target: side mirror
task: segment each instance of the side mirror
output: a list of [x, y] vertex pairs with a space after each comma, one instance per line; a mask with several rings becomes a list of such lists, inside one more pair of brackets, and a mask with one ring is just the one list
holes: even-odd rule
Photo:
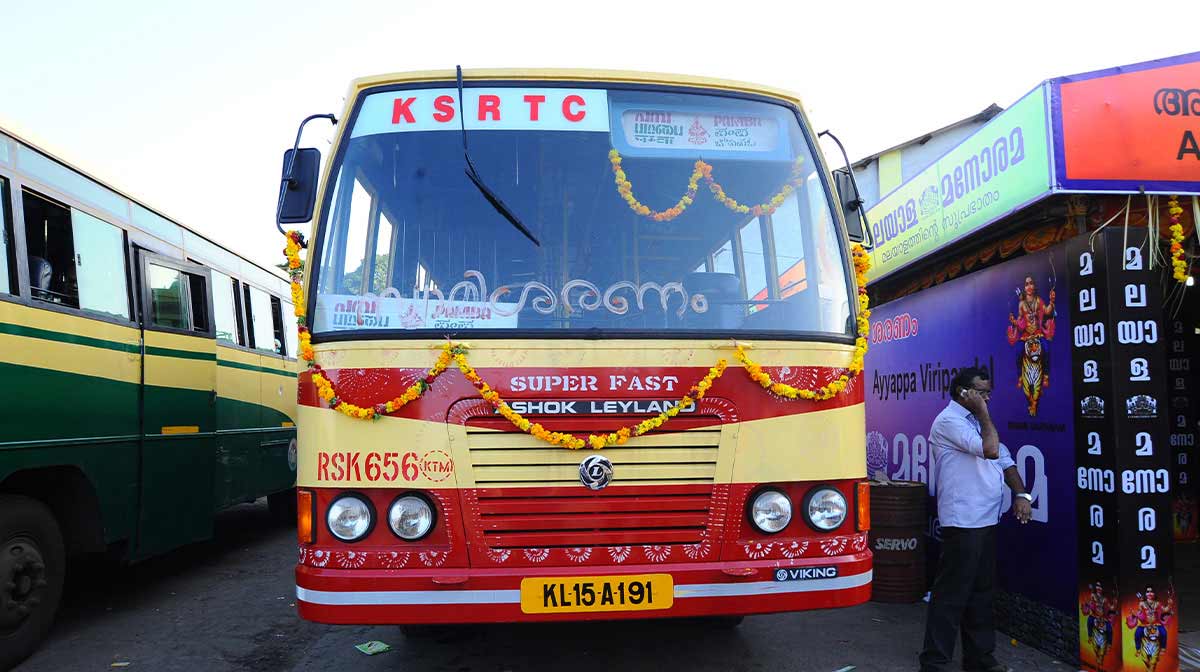
[[833, 173], [835, 186], [843, 212], [848, 238], [853, 242], [860, 243], [867, 239], [865, 214], [862, 201], [859, 197], [853, 175], [844, 169], [835, 169]]
[[284, 154], [281, 190], [277, 213], [277, 224], [292, 224], [308, 222], [312, 218], [315, 204], [320, 162], [320, 151], [314, 148], [289, 149]]
[[837, 145], [844, 159], [844, 167], [832, 171], [836, 189], [846, 225], [848, 238], [853, 242], [860, 243], [867, 241], [865, 249], [873, 249], [874, 243], [864, 209], [864, 203], [859, 192], [848, 156], [840, 140], [828, 130], [820, 132], [817, 137], [829, 136]]

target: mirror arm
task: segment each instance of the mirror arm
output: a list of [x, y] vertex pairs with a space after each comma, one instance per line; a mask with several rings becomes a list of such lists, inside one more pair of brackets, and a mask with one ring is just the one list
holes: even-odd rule
[[863, 225], [864, 236], [867, 242], [866, 249], [873, 249], [874, 245], [873, 236], [863, 208], [864, 202], [858, 189], [856, 180], [847, 153], [839, 139], [828, 129], [819, 133], [817, 137], [828, 136], [837, 144], [843, 156], [847, 173], [854, 191], [854, 199], [846, 203], [853, 210], [858, 211]]
[[278, 214], [282, 206], [285, 194], [287, 190], [295, 188], [296, 182], [294, 175], [295, 162], [304, 128], [309, 122], [318, 119], [328, 119], [334, 126], [338, 123], [334, 114], [312, 114], [303, 120], [299, 126], [288, 164], [285, 169], [282, 181], [277, 207], [277, 219], [276, 223], [277, 229], [282, 235], [287, 235], [278, 219]]

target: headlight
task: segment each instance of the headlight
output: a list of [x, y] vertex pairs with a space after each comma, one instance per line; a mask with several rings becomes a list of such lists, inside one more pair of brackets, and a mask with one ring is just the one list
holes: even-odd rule
[[807, 498], [806, 514], [811, 525], [821, 531], [831, 531], [840, 527], [847, 517], [848, 510], [846, 498], [838, 491], [830, 488], [821, 488], [811, 493]]
[[414, 495], [406, 495], [397, 499], [389, 508], [388, 521], [393, 532], [401, 538], [410, 541], [421, 539], [429, 533], [433, 526], [434, 520], [434, 511], [428, 501], [421, 497]]
[[771, 534], [779, 532], [788, 525], [792, 517], [792, 505], [790, 499], [782, 492], [775, 490], [764, 490], [757, 495], [753, 501], [750, 512], [750, 516], [753, 523], [758, 529], [765, 533]]
[[329, 507], [327, 515], [327, 522], [330, 532], [341, 541], [352, 542], [360, 540], [370, 532], [373, 525], [373, 518], [371, 506], [365, 499], [358, 495], [349, 494], [340, 496], [333, 501]]

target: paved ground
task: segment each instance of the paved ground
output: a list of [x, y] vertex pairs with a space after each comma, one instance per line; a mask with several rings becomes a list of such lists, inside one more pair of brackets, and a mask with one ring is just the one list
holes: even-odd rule
[[[832, 672], [854, 666], [854, 672], [913, 670], [922, 632], [923, 605], [867, 605], [844, 610], [750, 617], [739, 628], [727, 631], [678, 622], [539, 626], [510, 625], [448, 629], [420, 639], [407, 639], [397, 627], [324, 626], [301, 621], [295, 616], [292, 573], [294, 534], [272, 523], [262, 502], [233, 509], [219, 517], [216, 539], [131, 568], [78, 567], [56, 627], [43, 647], [17, 671], [112, 670], [112, 663], [129, 663], [118, 670], [364, 670], [495, 672], [531, 670], [616, 670], [666, 672], [673, 669]], [[1001, 636], [1000, 658], [1020, 672], [1073, 669]], [[386, 641], [394, 650], [371, 657], [359, 653], [353, 645], [370, 640]]]

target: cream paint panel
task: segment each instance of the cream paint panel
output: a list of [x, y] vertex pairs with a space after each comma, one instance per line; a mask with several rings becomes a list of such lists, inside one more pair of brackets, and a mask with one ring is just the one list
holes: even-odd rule
[[[259, 378], [261, 405], [274, 409], [294, 418], [297, 397], [296, 390], [296, 379], [270, 373], [256, 373]], [[278, 370], [285, 368], [291, 370], [294, 363], [265, 355], [258, 355], [257, 365], [263, 368]]]
[[[451, 452], [446, 424], [389, 417], [369, 422], [349, 418], [335, 411], [305, 406], [297, 406], [298, 446], [297, 485], [311, 487], [455, 488], [469, 486], [462, 484], [458, 466], [466, 463]], [[404, 480], [402, 475], [394, 481], [358, 479], [318, 480], [319, 453], [358, 453], [364, 462], [367, 454], [395, 452], [399, 458], [410, 452], [421, 458], [431, 451], [441, 451], [452, 456], [454, 469], [445, 480], [432, 480], [420, 472], [415, 480]]]
[[[475, 487], [474, 473], [463, 466], [471, 464], [466, 427], [400, 418], [386, 418], [373, 422], [356, 421], [329, 410], [302, 406], [298, 408], [299, 446], [298, 484], [313, 487]], [[728, 425], [721, 428], [721, 448], [717, 455], [715, 479], [718, 483], [757, 483], [862, 478], [865, 474], [864, 406], [858, 406]], [[421, 456], [432, 450], [443, 450], [452, 456], [455, 467], [452, 477], [438, 483], [423, 477], [415, 481], [375, 482], [364, 480], [317, 481], [317, 452], [321, 451], [359, 453], [362, 460], [370, 452], [414, 452]], [[537, 451], [559, 451], [553, 462], [572, 467], [592, 452], [549, 448]], [[652, 444], [658, 437], [646, 437]], [[636, 461], [636, 452], [629, 454]]]
[[47, 369], [137, 384], [140, 380], [140, 354], [136, 349], [138, 345], [138, 330], [109, 323], [42, 310], [0, 301], [0, 322], [49, 331], [105, 340], [124, 344], [135, 350], [129, 352], [101, 347], [74, 344], [34, 337], [0, 334], [0, 360], [16, 365]]
[[[218, 395], [221, 397], [259, 405], [261, 392], [258, 378], [264, 374], [248, 370], [218, 365], [216, 373]], [[259, 358], [257, 354], [249, 354], [227, 348], [218, 347], [217, 353], [221, 360], [256, 366]]]
[[746, 483], [779, 482], [864, 478], [866, 474], [865, 451], [865, 406], [861, 404], [851, 407], [740, 423], [734, 461], [733, 482]]
[[[553, 341], [541, 340], [465, 341], [471, 346], [468, 355], [471, 365], [477, 368], [514, 367], [629, 367], [711, 366], [724, 357], [734, 370], [739, 367], [730, 341], [662, 340], [619, 340], [595, 341], [562, 339]], [[434, 363], [444, 342], [395, 340], [339, 342], [315, 345], [317, 363], [326, 368], [428, 368]], [[811, 366], [846, 367], [852, 359], [854, 346], [809, 342], [756, 341], [748, 352], [751, 359], [764, 366]]]
[[145, 331], [145, 338], [148, 351], [145, 378], [146, 385], [208, 391], [214, 390], [216, 359], [191, 359], [166, 355], [150, 354], [149, 348], [162, 348], [215, 355], [215, 340], [159, 332]]

